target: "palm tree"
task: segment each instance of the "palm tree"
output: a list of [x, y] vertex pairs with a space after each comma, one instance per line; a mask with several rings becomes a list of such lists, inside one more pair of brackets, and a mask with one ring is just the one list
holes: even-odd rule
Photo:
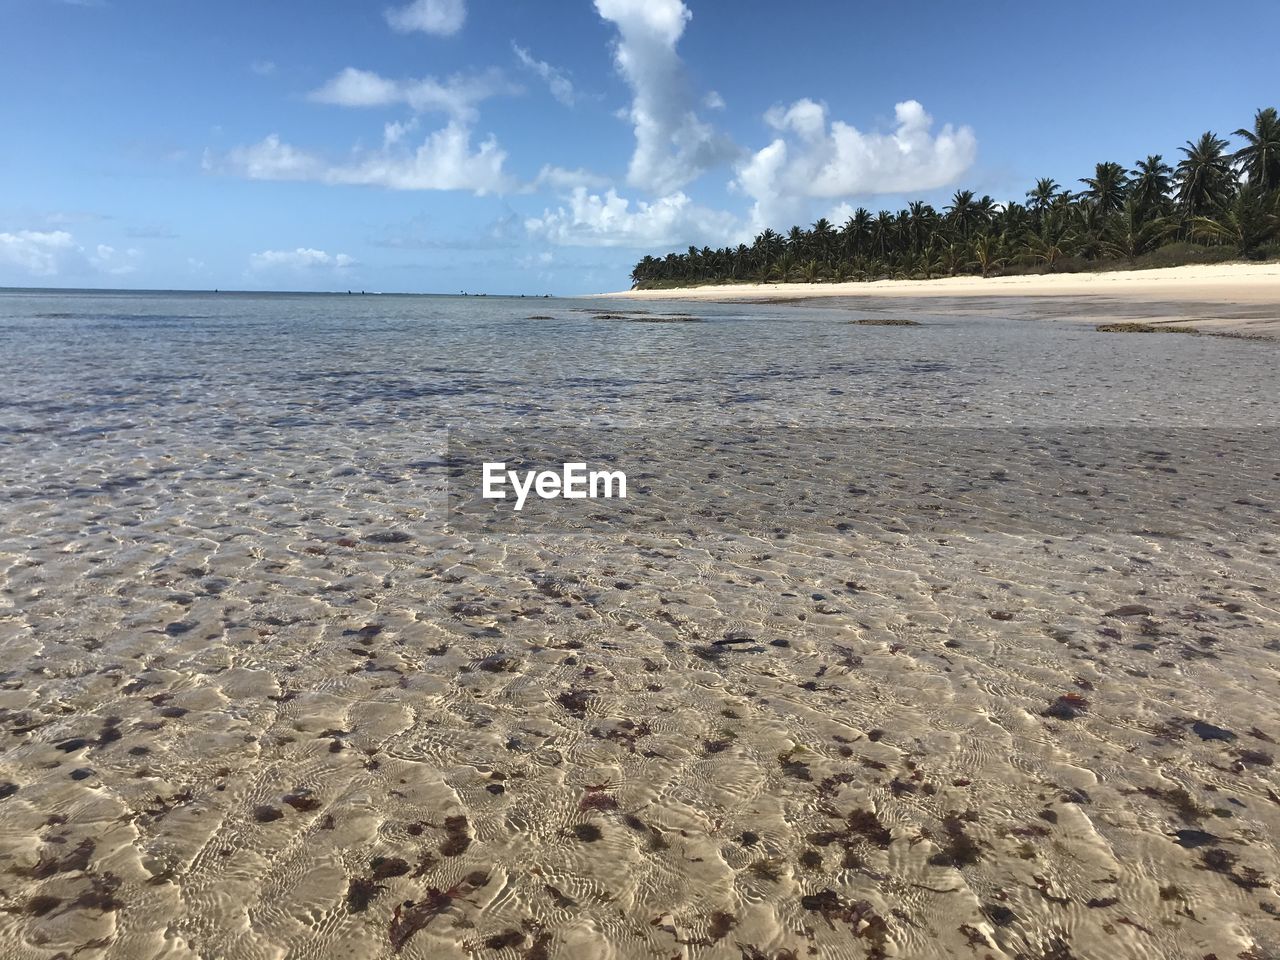
[[957, 190], [953, 196], [951, 204], [945, 210], [946, 216], [955, 226], [961, 237], [967, 239], [971, 228], [978, 217], [978, 209], [974, 200], [974, 192], [970, 190]]
[[1185, 215], [1193, 217], [1203, 215], [1221, 207], [1227, 202], [1233, 181], [1229, 161], [1225, 153], [1228, 142], [1207, 131], [1196, 142], [1189, 141], [1179, 150], [1186, 156], [1177, 165], [1175, 179], [1178, 190], [1178, 199]]
[[1253, 131], [1243, 128], [1235, 130], [1233, 134], [1246, 140], [1246, 145], [1235, 153], [1233, 159], [1239, 164], [1251, 183], [1259, 185], [1265, 192], [1280, 187], [1280, 119], [1275, 108], [1259, 109], [1255, 115]]
[[1096, 164], [1094, 178], [1083, 178], [1079, 181], [1087, 186], [1084, 196], [1096, 203], [1104, 214], [1119, 210], [1123, 204], [1129, 182], [1127, 177], [1128, 171], [1119, 164], [1110, 161]]
[[1103, 253], [1103, 238], [1108, 226], [1110, 218], [1100, 202], [1093, 199], [1085, 198], [1075, 207], [1072, 229], [1076, 242], [1075, 253], [1087, 259], [1095, 259]]
[[874, 239], [882, 260], [887, 257], [887, 251], [891, 241], [893, 231], [894, 219], [892, 214], [886, 210], [881, 210], [877, 215], [873, 224]]
[[1132, 262], [1142, 255], [1158, 248], [1178, 225], [1169, 218], [1162, 217], [1146, 218], [1144, 205], [1135, 192], [1127, 198], [1119, 214], [1108, 222], [1102, 244], [1104, 252], [1109, 256], [1125, 258]]
[[1232, 201], [1215, 217], [1197, 217], [1192, 222], [1192, 234], [1232, 245], [1241, 256], [1250, 257], [1264, 244], [1280, 235], [1280, 190], [1267, 192], [1258, 184], [1250, 183], [1236, 193]]
[[770, 228], [766, 228], [754, 239], [753, 246], [758, 252], [762, 263], [766, 270], [780, 257], [785, 247], [785, 242], [781, 236]]
[[809, 233], [810, 249], [819, 262], [824, 265], [830, 262], [833, 244], [836, 235], [834, 227], [827, 218], [822, 217], [813, 224]]
[[860, 206], [848, 219], [842, 229], [842, 234], [846, 255], [856, 257], [869, 245], [871, 237], [872, 216], [869, 210]]
[[1051, 178], [1042, 178], [1036, 181], [1035, 187], [1026, 194], [1031, 210], [1037, 214], [1040, 214], [1051, 205], [1061, 192], [1059, 184]]
[[907, 215], [907, 228], [912, 250], [918, 254], [922, 252], [926, 243], [926, 238], [932, 231], [937, 218], [936, 212], [932, 206], [920, 201], [915, 201], [909, 204]]
[[1162, 155], [1154, 154], [1136, 163], [1131, 188], [1132, 195], [1136, 196], [1141, 210], [1149, 214], [1163, 211], [1167, 205], [1174, 170], [1163, 161]]
[[989, 234], [980, 235], [974, 245], [974, 258], [983, 278], [989, 277], [990, 272], [1003, 264], [1003, 259], [999, 254], [999, 242]]

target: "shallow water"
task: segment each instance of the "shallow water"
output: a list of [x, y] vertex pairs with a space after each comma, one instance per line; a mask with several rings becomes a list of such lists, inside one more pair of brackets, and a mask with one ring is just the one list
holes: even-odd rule
[[[928, 302], [901, 306], [920, 327], [853, 327], [850, 308], [452, 298], [0, 294], [0, 652], [0, 957], [769, 957], [1269, 957], [1280, 949], [1280, 793], [1274, 763], [1280, 654], [1276, 503], [1277, 345], [1203, 337], [1101, 335], [1086, 325], [1027, 321], [1015, 306], [960, 316]], [[582, 436], [652, 472], [639, 495], [595, 518], [556, 513], [532, 532], [450, 513], [450, 448], [564, 444]], [[599, 310], [643, 319], [688, 312], [702, 322], [596, 320]]]

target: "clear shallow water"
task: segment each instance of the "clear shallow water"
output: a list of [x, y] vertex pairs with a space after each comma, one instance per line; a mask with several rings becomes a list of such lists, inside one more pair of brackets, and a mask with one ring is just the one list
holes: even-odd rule
[[[1027, 322], [1018, 304], [963, 316], [940, 304], [877, 306], [924, 322], [913, 328], [849, 326], [847, 307], [677, 305], [460, 298], [0, 294], [1, 529], [0, 854], [3, 955], [291, 957], [404, 956], [1040, 956], [1223, 957], [1278, 949], [1275, 685], [1280, 648], [1273, 480], [1265, 455], [1238, 470], [1219, 441], [1275, 449], [1261, 429], [1277, 423], [1276, 345], [1178, 336], [1106, 337], [1080, 324]], [[920, 484], [966, 448], [964, 427], [983, 431], [1178, 430], [1185, 490], [1178, 536], [1135, 523], [916, 527], [879, 510], [848, 530], [801, 522], [767, 534], [730, 530], [690, 507], [749, 484], [668, 449], [701, 431], [726, 441], [765, 429], [804, 472], [850, 455], [830, 429], [894, 427], [900, 474]], [[671, 522], [590, 535], [457, 530], [444, 517], [446, 431], [538, 437], [598, 426], [651, 438], [673, 497]], [[1084, 507], [1105, 513], [1168, 463], [1099, 479], [1081, 472]], [[1014, 446], [985, 455], [1020, 478], [1010, 512], [1035, 516], [1047, 496]], [[594, 319], [595, 312], [699, 315], [701, 323], [648, 323]]]

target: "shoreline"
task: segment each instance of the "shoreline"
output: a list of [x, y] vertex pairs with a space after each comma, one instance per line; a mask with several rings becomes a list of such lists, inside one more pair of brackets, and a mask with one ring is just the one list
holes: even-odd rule
[[968, 276], [918, 280], [885, 280], [865, 282], [738, 284], [614, 292], [592, 295], [600, 299], [798, 304], [805, 303], [876, 310], [893, 301], [954, 301], [947, 305], [956, 312], [971, 312], [979, 299], [995, 299], [1030, 318], [1095, 324], [1136, 320], [1156, 325], [1176, 324], [1200, 333], [1271, 340], [1280, 339], [1280, 262], [1257, 263], [1236, 263], [1077, 274], [1047, 274], [985, 278]]
[[750, 283], [609, 292], [590, 295], [599, 298], [668, 299], [720, 301], [753, 300], [799, 300], [838, 297], [960, 297], [1005, 296], [1024, 297], [1097, 295], [1148, 298], [1155, 294], [1169, 294], [1183, 300], [1229, 300], [1280, 304], [1280, 262], [1192, 265], [1153, 269], [1064, 274], [1039, 274], [983, 278], [974, 276], [942, 277], [929, 280], [896, 280], [821, 282]]

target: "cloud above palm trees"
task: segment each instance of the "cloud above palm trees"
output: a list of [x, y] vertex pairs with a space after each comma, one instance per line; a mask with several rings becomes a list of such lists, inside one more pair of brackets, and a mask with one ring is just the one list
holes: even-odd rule
[[676, 46], [693, 15], [681, 0], [594, 0], [599, 15], [616, 27], [618, 34], [614, 47], [614, 63], [632, 90], [633, 97], [628, 113], [634, 131], [635, 147], [627, 174], [627, 184], [657, 194], [666, 194], [678, 189], [707, 171], [737, 157], [740, 148], [698, 115], [697, 104]]
[[797, 215], [809, 199], [833, 200], [868, 194], [895, 193], [934, 189], [955, 182], [975, 162], [977, 139], [970, 127], [945, 124], [936, 134], [932, 132], [933, 120], [918, 101], [908, 100], [895, 105], [895, 127], [888, 132], [864, 132], [841, 120], [829, 120], [827, 106], [804, 98], [786, 107], [774, 107], [765, 114], [765, 123], [776, 132], [775, 139], [740, 166], [733, 184], [754, 200], [752, 222], [760, 228]]

